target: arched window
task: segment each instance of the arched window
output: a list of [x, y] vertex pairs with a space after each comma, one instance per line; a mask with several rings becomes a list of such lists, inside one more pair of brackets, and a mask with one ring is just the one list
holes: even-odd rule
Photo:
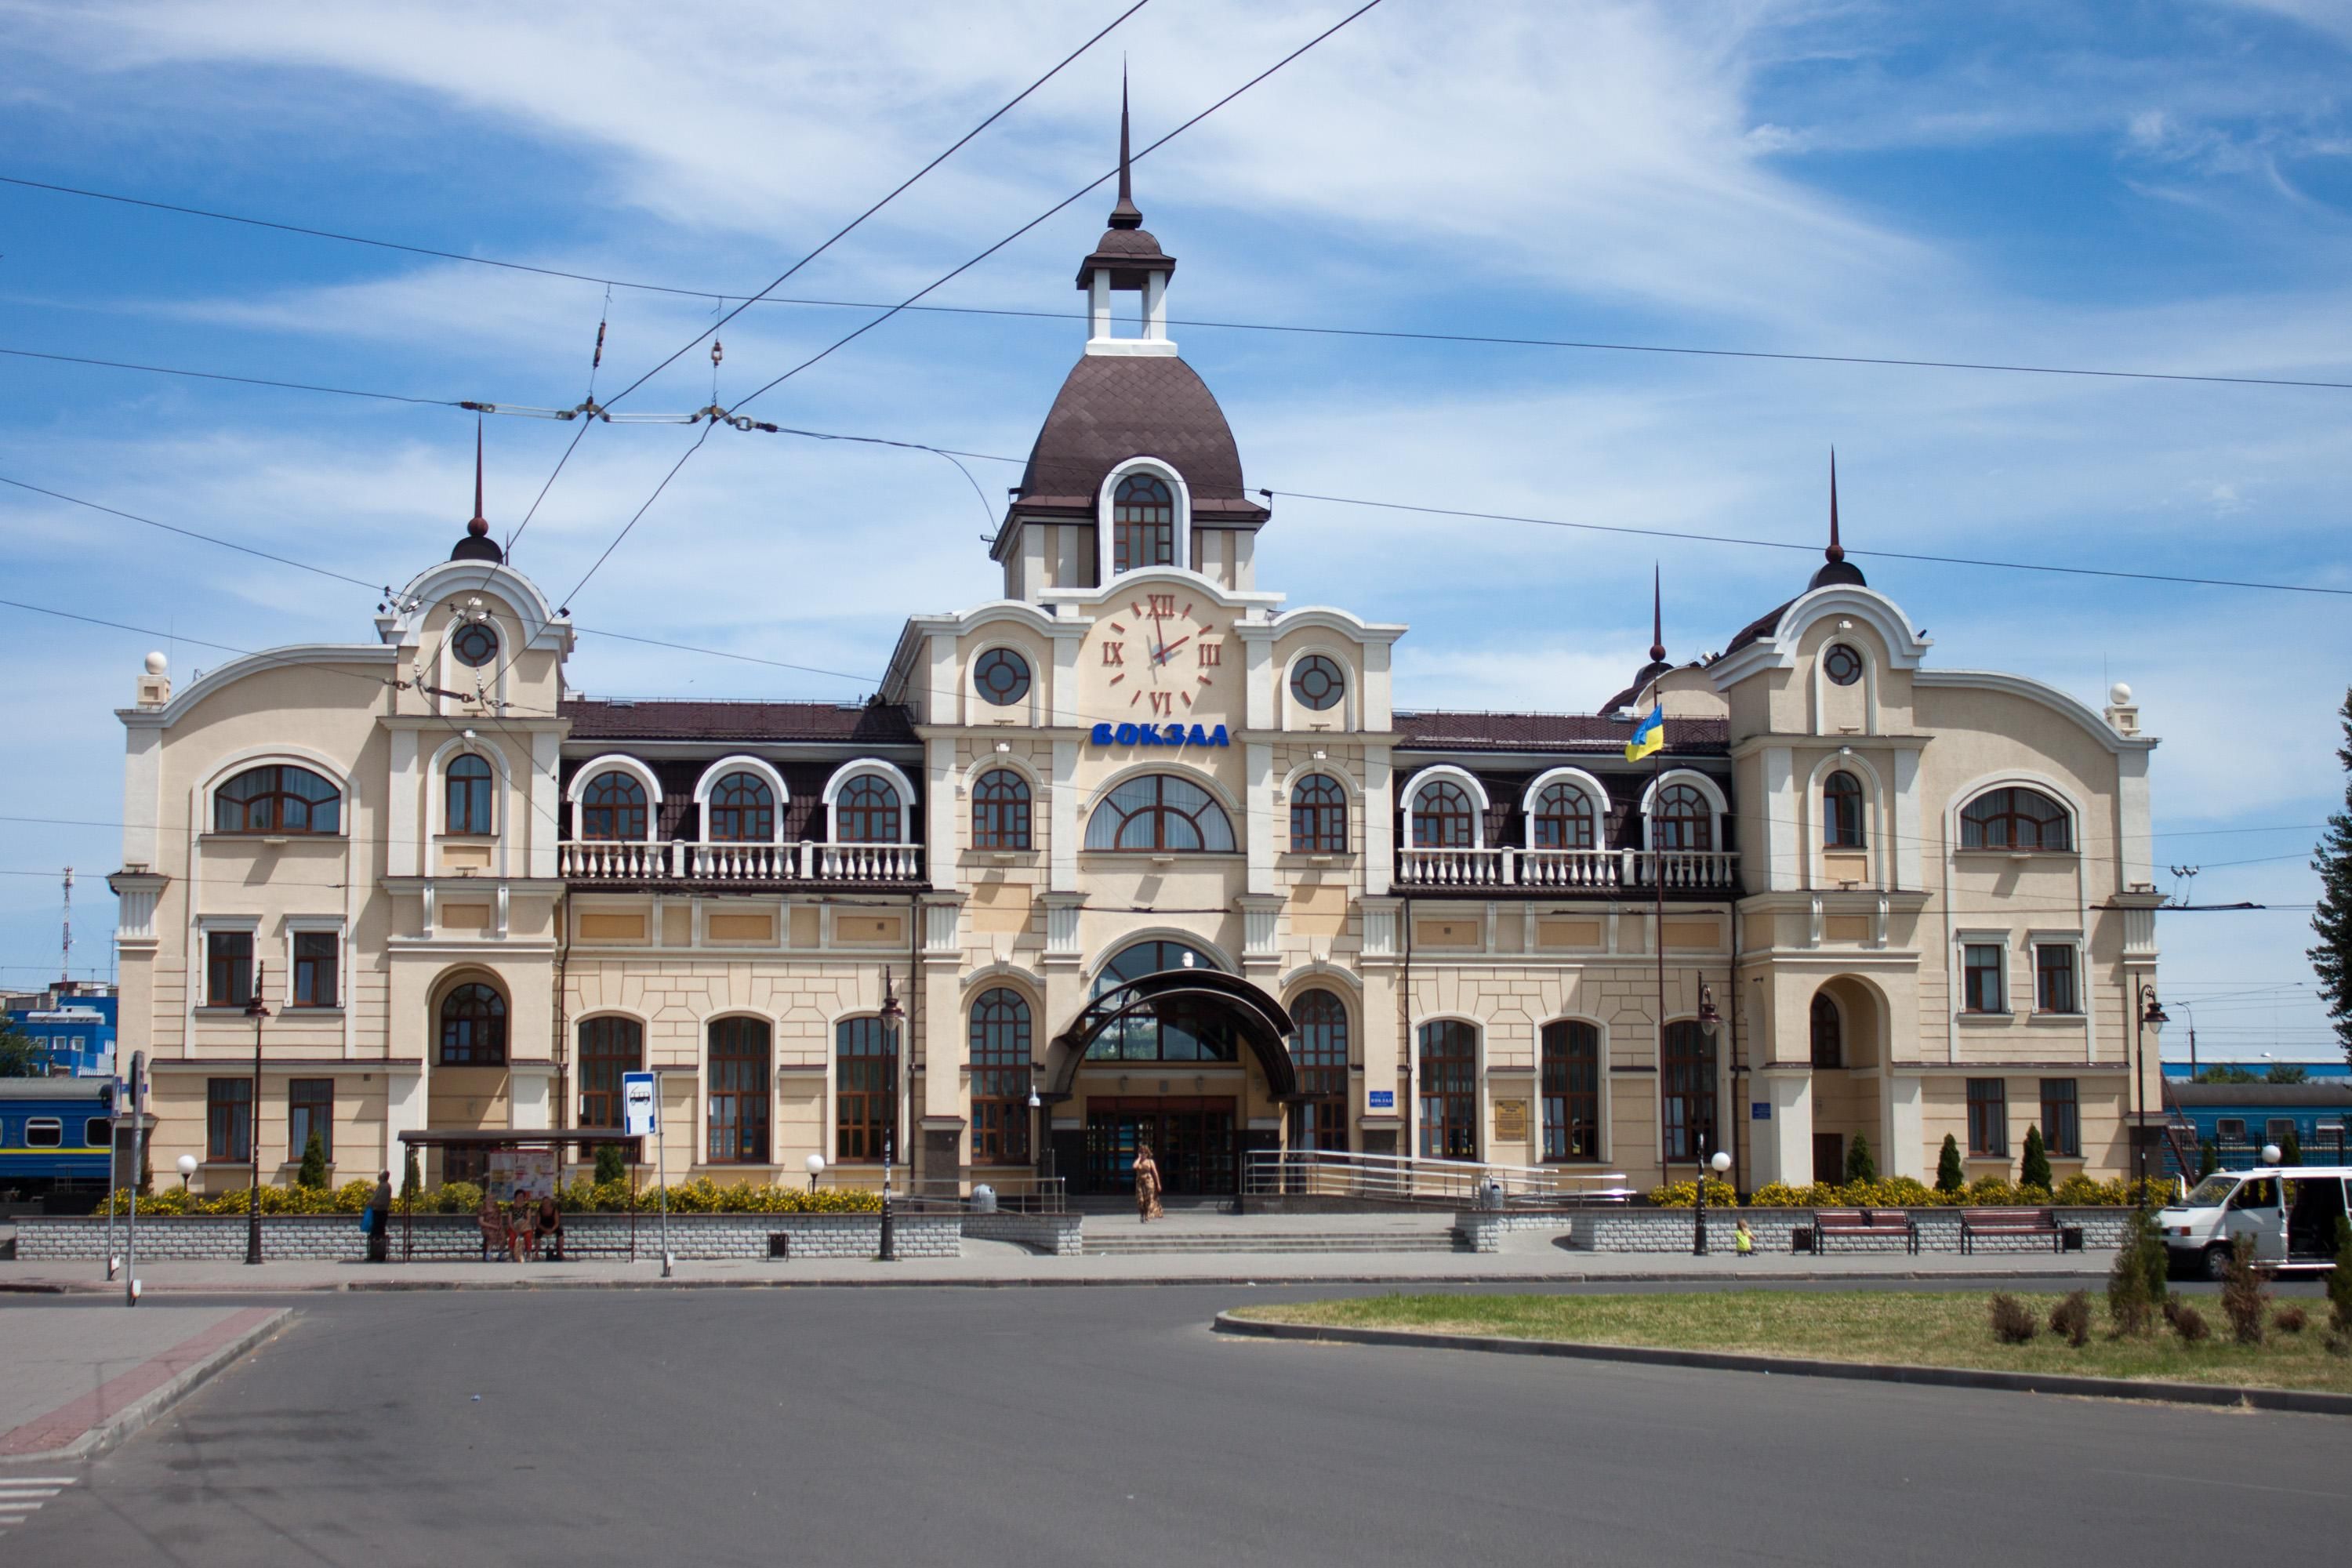
[[[1161, 999], [1146, 1008], [1109, 1024], [1087, 1048], [1087, 1060], [1237, 1061], [1238, 1037], [1226, 1011], [1203, 1008], [1191, 999], [1180, 996]], [[1137, 942], [1114, 956], [1098, 975], [1090, 994], [1096, 998], [1141, 976], [1189, 967], [1215, 970], [1221, 966], [1206, 953], [1178, 942], [1153, 940]]]
[[635, 1019], [604, 1016], [583, 1020], [578, 1026], [579, 1125], [583, 1128], [619, 1128], [624, 1124], [622, 1074], [643, 1070], [643, 1026]]
[[1029, 784], [1021, 774], [1002, 767], [983, 773], [972, 788], [972, 845], [975, 849], [1026, 851], [1032, 847], [1032, 800]]
[[1712, 803], [1695, 786], [1683, 782], [1665, 786], [1656, 796], [1652, 806], [1652, 848], [1672, 851], [1710, 851], [1715, 847]]
[[1533, 848], [1592, 849], [1596, 842], [1595, 814], [1587, 792], [1573, 783], [1558, 780], [1538, 792], [1529, 821], [1529, 847]]
[[1344, 853], [1348, 849], [1347, 799], [1343, 787], [1334, 779], [1322, 773], [1308, 773], [1298, 780], [1290, 793], [1290, 847], [1294, 852]]
[[1326, 711], [1337, 706], [1344, 696], [1345, 676], [1341, 667], [1327, 656], [1315, 654], [1299, 660], [1293, 669], [1289, 683], [1292, 696], [1303, 708], [1314, 711]]
[[1288, 1009], [1297, 1030], [1291, 1044], [1301, 1100], [1292, 1107], [1292, 1146], [1301, 1150], [1345, 1151], [1349, 1146], [1349, 1037], [1347, 1009], [1340, 997], [1327, 990], [1313, 989], [1297, 995]]
[[1420, 1026], [1420, 1147], [1423, 1157], [1469, 1160], [1478, 1158], [1477, 1115], [1476, 1029], [1459, 1020], [1438, 1020]]
[[337, 786], [310, 770], [291, 765], [274, 764], [247, 769], [216, 789], [214, 825], [215, 832], [280, 835], [310, 834], [330, 835], [339, 832], [341, 795]]
[[1173, 563], [1174, 506], [1172, 493], [1165, 481], [1151, 474], [1135, 473], [1121, 479], [1113, 495], [1113, 571], [1119, 572]]
[[710, 842], [768, 843], [775, 839], [775, 795], [768, 782], [754, 773], [740, 771], [726, 774], [709, 793], [707, 806], [706, 837]]
[[1831, 773], [1823, 783], [1823, 847], [1831, 848], [1862, 848], [1865, 846], [1863, 785], [1850, 772], [1841, 770]]
[[1473, 847], [1477, 841], [1475, 810], [1470, 795], [1457, 783], [1440, 778], [1422, 784], [1413, 794], [1411, 814], [1412, 847], [1418, 848]]
[[881, 1162], [886, 1139], [895, 1136], [898, 1084], [896, 1041], [880, 1017], [869, 1016], [842, 1019], [836, 1026], [836, 1160], [846, 1162]]
[[972, 1076], [971, 1160], [976, 1163], [1024, 1163], [1029, 1159], [1031, 1113], [1029, 1108], [1033, 1043], [1031, 1009], [1018, 992], [996, 986], [982, 994], [972, 1005], [970, 1025], [970, 1066]]
[[438, 1064], [452, 1067], [503, 1066], [507, 1060], [507, 1004], [500, 993], [489, 984], [472, 983], [457, 985], [443, 998], [439, 1011], [440, 1034]]
[[641, 782], [630, 773], [615, 769], [596, 775], [581, 795], [576, 814], [575, 832], [580, 839], [596, 841], [644, 842], [647, 837], [646, 793]]
[[2068, 850], [2072, 848], [2071, 818], [2065, 807], [2040, 791], [2021, 785], [1990, 790], [1968, 804], [1960, 814], [1961, 848], [1982, 848]]
[[1541, 1033], [1541, 1084], [1543, 1123], [1543, 1159], [1549, 1162], [1600, 1159], [1600, 1037], [1597, 1026], [1580, 1020], [1561, 1020], [1545, 1025]]
[[1661, 1067], [1664, 1110], [1665, 1158], [1671, 1161], [1696, 1161], [1711, 1155], [1720, 1147], [1717, 1126], [1717, 1075], [1715, 1043], [1696, 1022], [1685, 1020], [1666, 1025]]
[[1182, 778], [1166, 774], [1147, 774], [1131, 778], [1113, 789], [1090, 816], [1085, 844], [1088, 850], [1232, 852], [1236, 847], [1231, 823], [1221, 806], [1206, 791]]
[[494, 772], [484, 757], [471, 752], [459, 754], [450, 761], [446, 774], [446, 832], [452, 835], [489, 835], [494, 833], [493, 801]]
[[1843, 1020], [1837, 1005], [1826, 992], [1817, 992], [1811, 1001], [1810, 1010], [1811, 1065], [1816, 1068], [1839, 1068], [1844, 1066], [1843, 1046]]
[[770, 1151], [770, 1025], [757, 1018], [728, 1017], [713, 1020], [709, 1026], [707, 1161], [713, 1163], [767, 1163]]
[[1013, 704], [1028, 692], [1032, 679], [1028, 663], [1016, 650], [997, 647], [981, 656], [974, 668], [975, 686], [985, 701], [993, 706], [1003, 707]]
[[479, 668], [488, 664], [498, 656], [499, 641], [496, 631], [484, 622], [469, 622], [459, 628], [451, 638], [450, 647], [457, 658], [468, 668]]
[[835, 843], [898, 844], [900, 840], [901, 804], [898, 790], [887, 778], [867, 773], [852, 779], [837, 795], [833, 810]]

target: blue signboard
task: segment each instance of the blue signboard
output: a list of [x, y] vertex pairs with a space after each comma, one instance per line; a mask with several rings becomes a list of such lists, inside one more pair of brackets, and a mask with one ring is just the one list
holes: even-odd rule
[[1751, 1120], [1759, 1121], [1768, 1121], [1771, 1119], [1771, 1106], [1769, 1102], [1751, 1102]]
[[1395, 1108], [1395, 1091], [1391, 1089], [1373, 1089], [1368, 1091], [1368, 1110], [1374, 1111], [1393, 1111]]
[[1092, 726], [1089, 738], [1094, 744], [1143, 748], [1160, 747], [1230, 747], [1227, 727], [1222, 724], [1212, 727], [1174, 722], [1165, 724], [1098, 722]]

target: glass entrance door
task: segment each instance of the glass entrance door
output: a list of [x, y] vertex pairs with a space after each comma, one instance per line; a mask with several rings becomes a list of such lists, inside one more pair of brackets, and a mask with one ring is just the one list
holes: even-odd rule
[[1166, 1097], [1151, 1099], [1093, 1099], [1087, 1103], [1087, 1141], [1088, 1190], [1099, 1194], [1131, 1191], [1137, 1147], [1149, 1143], [1161, 1173], [1163, 1192], [1171, 1195], [1226, 1195], [1236, 1191], [1236, 1103], [1231, 1098]]

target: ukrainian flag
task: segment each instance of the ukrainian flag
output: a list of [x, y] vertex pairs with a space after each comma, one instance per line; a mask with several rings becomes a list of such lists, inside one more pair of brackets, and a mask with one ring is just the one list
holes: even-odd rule
[[1639, 761], [1662, 750], [1664, 744], [1663, 705], [1654, 705], [1649, 715], [1640, 722], [1623, 752], [1628, 762]]

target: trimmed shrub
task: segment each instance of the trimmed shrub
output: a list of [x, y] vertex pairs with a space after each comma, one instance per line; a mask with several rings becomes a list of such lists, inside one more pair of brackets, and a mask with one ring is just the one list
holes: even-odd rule
[[308, 1135], [296, 1179], [296, 1185], [307, 1189], [324, 1189], [330, 1179], [322, 1139], [319, 1131], [313, 1131]]
[[2086, 1290], [2077, 1289], [2053, 1306], [2048, 1318], [2048, 1325], [2053, 1334], [2063, 1338], [2070, 1346], [2080, 1349], [2087, 1342], [2092, 1317], [2090, 1303]]
[[[2146, 1334], [2151, 1328], [2154, 1310], [2166, 1298], [2164, 1280], [2167, 1263], [2164, 1246], [2147, 1208], [2134, 1211], [2118, 1247], [2106, 1286], [2109, 1316], [2116, 1336]], [[2151, 1245], [2156, 1256], [2156, 1271], [2152, 1279], [2147, 1261]]]
[[[1649, 1194], [1650, 1201], [1658, 1207], [1679, 1208], [1695, 1207], [1697, 1201], [1697, 1189], [1695, 1181], [1682, 1181], [1654, 1188]], [[1737, 1191], [1730, 1183], [1710, 1176], [1706, 1183], [1706, 1197], [1709, 1207], [1732, 1207], [1738, 1205]], [[830, 1192], [814, 1194], [821, 1197], [835, 1195]]]
[[618, 1182], [625, 1184], [628, 1173], [623, 1149], [617, 1144], [601, 1144], [596, 1147], [594, 1161], [594, 1182], [599, 1184]]
[[413, 1146], [405, 1151], [402, 1187], [399, 1195], [404, 1201], [413, 1201], [423, 1189], [417, 1152]]
[[2219, 1170], [2218, 1148], [2213, 1140], [2200, 1138], [2199, 1148], [2199, 1163], [2197, 1180], [2200, 1182]]
[[2262, 1345], [2271, 1298], [2254, 1261], [2253, 1237], [2242, 1234], [2234, 1238], [2224, 1271], [2221, 1296], [2221, 1305], [2231, 1322], [2234, 1339], [2239, 1344]]
[[2352, 1336], [2352, 1220], [2337, 1216], [2337, 1247], [2334, 1263], [2326, 1279], [2326, 1290], [2330, 1302], [2330, 1327], [2337, 1336]]
[[1997, 1293], [1991, 1297], [1990, 1304], [1991, 1328], [1996, 1339], [2002, 1343], [2021, 1344], [2032, 1342], [2040, 1330], [2033, 1315], [2013, 1296], [2004, 1293]]
[[2020, 1202], [2016, 1187], [2004, 1176], [1988, 1175], [1969, 1184], [1966, 1191], [1969, 1205], [1979, 1206], [2011, 1205]]
[[1943, 1141], [1939, 1156], [1936, 1186], [1939, 1192], [1949, 1194], [1958, 1194], [1966, 1185], [1965, 1172], [1955, 1135], [1947, 1133]]
[[2020, 1173], [2021, 1185], [2049, 1191], [2053, 1179], [2043, 1138], [2037, 1125], [2030, 1124], [2026, 1131]]
[[2210, 1338], [2210, 1329], [2201, 1313], [2186, 1300], [2176, 1298], [2166, 1301], [2164, 1311], [2166, 1320], [2180, 1341], [2186, 1344], [2202, 1343]]
[[2301, 1334], [2309, 1325], [2309, 1318], [2306, 1310], [2298, 1305], [2289, 1305], [2277, 1310], [2272, 1320], [2273, 1327], [2284, 1333]]
[[1873, 1183], [1877, 1177], [1875, 1166], [1866, 1136], [1857, 1132], [1848, 1149], [1845, 1159], [1843, 1175], [1846, 1184], [1851, 1185]]
[[2303, 1163], [2299, 1139], [2295, 1131], [2290, 1129], [2280, 1145], [2282, 1152], [2280, 1163], [2284, 1166], [2300, 1166]]

